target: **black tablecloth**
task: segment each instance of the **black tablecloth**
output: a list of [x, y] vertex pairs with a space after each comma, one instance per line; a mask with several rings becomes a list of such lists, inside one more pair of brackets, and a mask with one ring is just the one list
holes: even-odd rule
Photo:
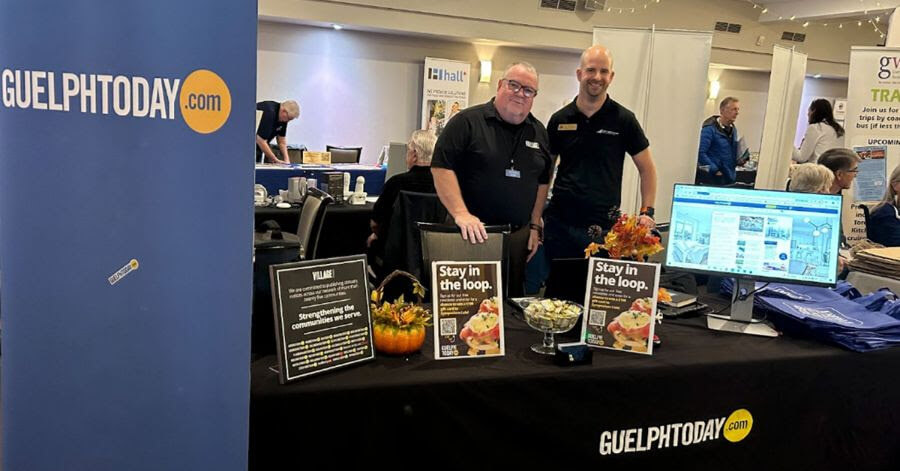
[[[588, 464], [646, 469], [650, 464], [676, 469], [890, 469], [900, 463], [900, 380], [900, 348], [860, 354], [800, 339], [759, 337], [709, 331], [700, 319], [668, 321], [657, 328], [663, 343], [652, 356], [595, 350], [591, 366], [559, 367], [528, 349], [542, 337], [507, 311], [505, 358], [434, 361], [430, 334], [422, 353], [405, 358], [379, 356], [374, 361], [281, 386], [269, 367], [276, 363], [274, 357], [265, 357], [252, 364], [250, 448], [251, 470], [293, 469], [327, 460], [337, 463], [415, 465], [446, 467], [523, 466]], [[746, 439], [732, 444], [722, 436], [695, 444], [656, 449], [601, 456], [600, 441], [604, 433], [640, 429], [645, 441], [649, 427], [726, 418], [740, 408], [752, 413], [752, 428]]]
[[[374, 203], [367, 203], [363, 205], [328, 205], [319, 242], [316, 258], [325, 258], [349, 255], [364, 254], [366, 249], [366, 240], [371, 232], [369, 224], [373, 210]], [[290, 232], [296, 232], [299, 222], [301, 207], [286, 209], [267, 207], [256, 207], [254, 213], [256, 226], [267, 220], [275, 220], [283, 230]]]

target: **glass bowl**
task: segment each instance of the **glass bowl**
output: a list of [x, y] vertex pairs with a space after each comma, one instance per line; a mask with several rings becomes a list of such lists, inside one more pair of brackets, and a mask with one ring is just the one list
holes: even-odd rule
[[580, 305], [574, 303], [552, 299], [544, 299], [536, 298], [524, 307], [524, 316], [527, 324], [534, 329], [544, 333], [543, 343], [532, 345], [531, 350], [540, 354], [555, 355], [555, 343], [554, 334], [567, 332], [575, 326], [583, 309]]

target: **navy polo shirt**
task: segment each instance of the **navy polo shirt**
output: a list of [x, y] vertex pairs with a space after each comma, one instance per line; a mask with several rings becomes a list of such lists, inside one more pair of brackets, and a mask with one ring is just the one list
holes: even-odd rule
[[571, 225], [584, 227], [605, 222], [611, 207], [620, 205], [623, 169], [625, 154], [635, 156], [649, 147], [649, 142], [633, 113], [608, 97], [602, 107], [590, 117], [585, 116], [576, 106], [575, 100], [558, 111], [551, 117], [548, 127], [551, 152], [560, 158], [549, 210], [552, 215]]
[[286, 132], [287, 122], [279, 122], [280, 103], [273, 101], [263, 101], [257, 103], [257, 110], [263, 112], [257, 132], [257, 135], [267, 142], [271, 141], [275, 136], [286, 136]]

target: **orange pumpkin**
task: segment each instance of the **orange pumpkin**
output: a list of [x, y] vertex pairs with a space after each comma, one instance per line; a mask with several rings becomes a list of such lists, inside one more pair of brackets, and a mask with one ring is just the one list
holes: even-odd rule
[[421, 349], [425, 339], [425, 325], [407, 325], [398, 327], [393, 325], [376, 323], [373, 330], [374, 345], [377, 351], [382, 353], [394, 355], [403, 355], [413, 353]]

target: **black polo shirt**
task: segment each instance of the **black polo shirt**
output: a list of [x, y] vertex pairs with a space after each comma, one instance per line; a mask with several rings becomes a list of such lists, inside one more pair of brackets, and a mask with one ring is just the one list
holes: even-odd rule
[[407, 172], [395, 175], [386, 181], [380, 195], [374, 205], [372, 218], [379, 226], [379, 237], [383, 237], [387, 232], [387, 227], [391, 220], [394, 205], [401, 191], [409, 191], [421, 193], [436, 193], [430, 167], [417, 165], [410, 168]]
[[467, 108], [450, 120], [437, 140], [431, 167], [450, 169], [456, 173], [462, 196], [468, 210], [486, 224], [508, 224], [518, 227], [529, 223], [539, 184], [549, 184], [553, 163], [550, 155], [547, 132], [543, 125], [530, 114], [520, 125], [513, 125], [502, 120], [496, 110], [493, 99], [487, 103]]
[[579, 111], [574, 100], [551, 116], [548, 128], [551, 152], [560, 157], [549, 210], [551, 214], [569, 224], [580, 227], [603, 223], [607, 217], [610, 207], [620, 205], [623, 168], [625, 153], [634, 156], [648, 148], [649, 142], [633, 113], [607, 96], [603, 106], [589, 118]]
[[[273, 101], [263, 101], [257, 103], [257, 110], [263, 112], [257, 132], [257, 135], [267, 142], [271, 141], [276, 136], [286, 136], [286, 132], [287, 122], [279, 122], [280, 103]], [[256, 149], [256, 159], [258, 161], [263, 152], [257, 144]]]

